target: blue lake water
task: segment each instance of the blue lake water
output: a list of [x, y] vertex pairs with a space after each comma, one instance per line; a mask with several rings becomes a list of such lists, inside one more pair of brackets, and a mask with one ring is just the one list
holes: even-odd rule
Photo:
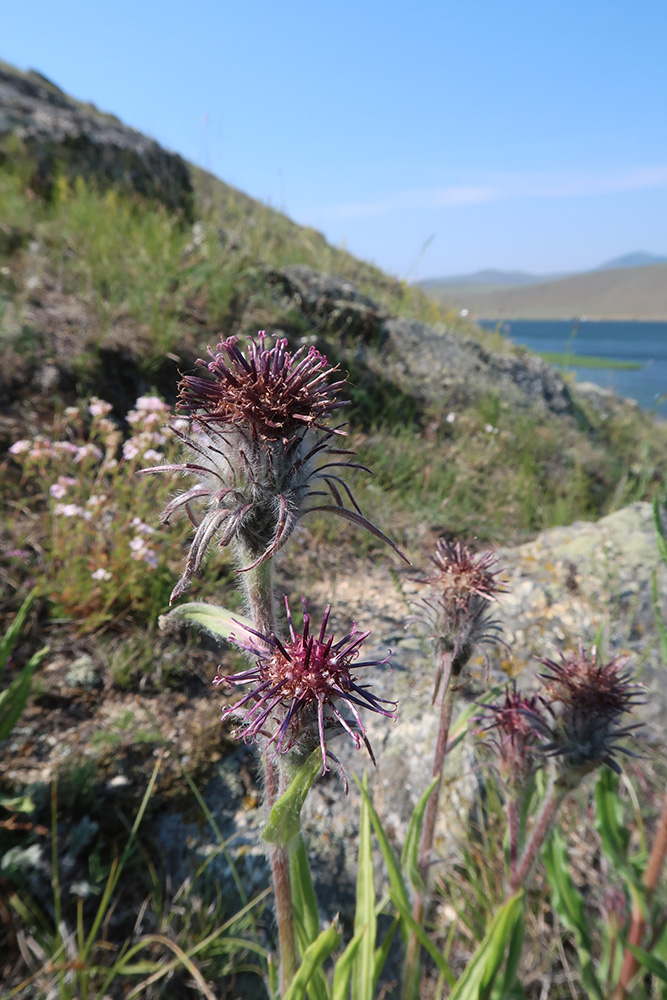
[[[572, 364], [565, 370], [574, 372], [578, 381], [590, 381], [613, 390], [619, 395], [633, 398], [645, 409], [655, 409], [663, 417], [667, 416], [667, 399], [660, 401], [667, 392], [667, 322], [580, 321], [546, 321], [511, 320], [502, 322], [481, 319], [478, 324], [488, 330], [498, 330], [516, 344], [525, 346], [532, 351], [567, 353], [572, 356]], [[576, 367], [576, 354], [639, 363], [641, 367], [635, 370], [620, 370]]]

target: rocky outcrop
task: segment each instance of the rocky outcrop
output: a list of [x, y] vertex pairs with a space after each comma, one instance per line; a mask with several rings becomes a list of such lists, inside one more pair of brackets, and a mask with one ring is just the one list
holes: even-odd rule
[[[667, 669], [662, 659], [651, 597], [653, 574], [657, 574], [663, 616], [667, 620], [667, 569], [657, 553], [652, 511], [648, 504], [638, 503], [595, 522], [548, 530], [526, 545], [497, 552], [509, 588], [496, 609], [508, 647], [491, 650], [489, 666], [478, 657], [464, 707], [513, 675], [522, 687], [533, 688], [540, 665], [537, 658], [575, 649], [580, 638], [588, 650], [597, 640], [605, 656], [629, 655], [629, 668], [647, 688], [646, 702], [637, 711], [643, 723], [641, 752], [654, 743], [664, 744], [664, 717], [667, 710]], [[378, 695], [399, 701], [398, 719], [395, 723], [367, 713], [368, 732], [378, 763], [374, 769], [363, 750], [355, 751], [350, 741], [342, 738], [335, 749], [348, 774], [368, 772], [374, 802], [395, 845], [402, 845], [413, 807], [427, 784], [437, 729], [436, 713], [432, 706], [433, 672], [427, 648], [404, 624], [409, 612], [405, 602], [419, 600], [420, 589], [407, 572], [399, 582], [388, 570], [360, 560], [344, 577], [324, 575], [310, 586], [311, 598], [323, 607], [335, 592], [335, 615], [341, 629], [354, 618], [363, 627], [373, 627], [373, 646], [368, 659], [393, 648], [392, 669], [376, 669], [366, 678]], [[304, 810], [304, 824], [321, 898], [331, 900], [330, 918], [338, 908], [344, 916], [353, 902], [357, 844], [359, 795], [353, 782], [346, 798], [339, 777], [334, 772], [317, 781]], [[243, 878], [255, 889], [268, 877], [259, 835], [262, 819], [259, 808], [247, 810], [247, 790], [239, 768], [247, 751], [242, 751], [222, 763], [205, 796], [226, 836], [236, 833]], [[450, 835], [466, 829], [472, 800], [486, 777], [475, 749], [475, 736], [469, 732], [449, 760], [446, 787], [450, 807], [439, 828], [439, 849], [447, 853]], [[213, 851], [215, 844], [202, 837], [199, 826], [173, 814], [167, 826], [161, 826], [163, 846], [183, 875], [192, 861]], [[219, 878], [231, 880], [224, 861], [220, 859]], [[189, 860], [181, 844], [198, 845]]]
[[558, 372], [539, 358], [520, 351], [500, 353], [486, 349], [479, 340], [439, 325], [431, 326], [413, 319], [393, 316], [382, 306], [363, 294], [350, 282], [326, 275], [299, 264], [271, 272], [269, 277], [301, 311], [312, 326], [324, 335], [334, 333], [357, 365], [361, 363], [380, 379], [394, 383], [396, 388], [425, 404], [444, 403], [448, 406], [463, 406], [494, 392], [506, 405], [520, 409], [534, 408], [541, 412], [573, 417], [583, 421], [581, 410], [568, 384]]
[[22, 74], [0, 63], [0, 156], [2, 156], [2, 141], [12, 134], [35, 164], [31, 187], [48, 197], [57, 177], [63, 175], [69, 180], [82, 176], [101, 186], [117, 185], [164, 204], [171, 210], [178, 210], [191, 217], [193, 192], [188, 168], [182, 158], [165, 150], [155, 141], [124, 125], [113, 116], [101, 114], [93, 106], [79, 104], [67, 96], [56, 86], [38, 73]]

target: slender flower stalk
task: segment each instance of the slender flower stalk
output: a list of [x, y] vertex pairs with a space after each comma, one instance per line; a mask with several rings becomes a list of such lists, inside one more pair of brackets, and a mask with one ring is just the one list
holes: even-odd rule
[[542, 706], [537, 695], [527, 696], [520, 693], [513, 682], [506, 687], [504, 700], [498, 704], [485, 705], [479, 720], [485, 723], [481, 731], [491, 735], [486, 737], [485, 744], [506, 795], [505, 803], [508, 825], [510, 883], [513, 883], [521, 842], [521, 818], [525, 799], [531, 792], [532, 780], [535, 773], [544, 763], [544, 757], [540, 752], [541, 736], [531, 719], [543, 718]]
[[[462, 676], [475, 648], [489, 643], [500, 642], [500, 626], [489, 614], [490, 605], [505, 588], [498, 579], [494, 556], [490, 552], [476, 556], [458, 541], [455, 545], [441, 538], [431, 559], [436, 571], [419, 581], [428, 585], [428, 591], [421, 604], [420, 614], [413, 619], [422, 624], [434, 645], [435, 662], [434, 705], [440, 696], [439, 721], [431, 775], [438, 780], [426, 806], [421, 833], [419, 859], [422, 887], [416, 887], [412, 917], [422, 927], [430, 893], [429, 874], [452, 716]], [[407, 948], [402, 1000], [413, 1000], [419, 995], [420, 945], [417, 935], [412, 931]]]

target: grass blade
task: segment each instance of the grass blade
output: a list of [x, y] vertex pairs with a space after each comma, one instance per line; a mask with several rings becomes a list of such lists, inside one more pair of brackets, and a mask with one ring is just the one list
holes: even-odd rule
[[[378, 841], [392, 889], [397, 898], [401, 901], [402, 906], [405, 911], [410, 911], [409, 894], [403, 876], [400, 865], [377, 813], [373, 805], [368, 791], [354, 775], [357, 785], [366, 803], [375, 835]], [[401, 921], [401, 932], [406, 945], [409, 937], [409, 931]]]
[[[368, 1000], [373, 994], [373, 988], [375, 961], [375, 947], [377, 920], [375, 909], [375, 891], [370, 829], [371, 825], [367, 797], [362, 797], [360, 807], [360, 818], [356, 907], [354, 929], [355, 936], [365, 932], [361, 940], [354, 963], [353, 986], [353, 1000]], [[364, 774], [364, 789], [368, 789], [368, 774]]]

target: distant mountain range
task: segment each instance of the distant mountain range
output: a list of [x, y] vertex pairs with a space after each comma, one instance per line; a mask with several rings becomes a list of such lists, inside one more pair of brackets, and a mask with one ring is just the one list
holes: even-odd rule
[[510, 272], [488, 269], [471, 274], [425, 280], [419, 283], [422, 288], [439, 300], [468, 311], [474, 317], [494, 319], [499, 318], [554, 319], [581, 316], [603, 319], [648, 319], [667, 320], [667, 257], [641, 252], [635, 252], [608, 261], [593, 270], [574, 274], [537, 275], [524, 272]]

